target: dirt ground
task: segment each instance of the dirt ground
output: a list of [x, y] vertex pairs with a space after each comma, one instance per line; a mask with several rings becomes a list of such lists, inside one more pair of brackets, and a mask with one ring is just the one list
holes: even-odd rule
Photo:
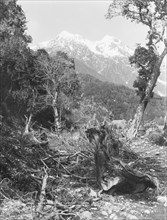
[[[160, 183], [160, 190], [159, 195], [155, 196], [153, 192], [145, 192], [141, 194], [135, 195], [114, 196], [108, 195], [103, 194], [101, 200], [95, 203], [94, 202], [94, 207], [90, 207], [89, 211], [91, 215], [90, 219], [103, 220], [101, 219], [124, 220], [136, 219], [145, 220], [167, 220], [167, 147], [163, 146], [159, 146], [150, 143], [146, 140], [140, 140], [142, 139], [134, 141], [131, 145], [131, 149], [138, 154], [143, 157], [143, 161], [141, 164], [142, 171], [147, 165], [147, 172], [149, 168], [151, 174], [157, 177]], [[166, 199], [163, 202], [159, 201], [161, 197]]]

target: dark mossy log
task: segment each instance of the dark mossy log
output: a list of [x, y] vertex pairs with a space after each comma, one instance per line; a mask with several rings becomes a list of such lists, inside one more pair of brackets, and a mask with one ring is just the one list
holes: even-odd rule
[[[90, 142], [94, 144], [94, 154], [96, 169], [96, 173], [97, 181], [104, 191], [113, 194], [115, 193], [120, 194], [126, 194], [124, 193], [132, 194], [144, 192], [146, 189], [150, 188], [154, 189], [158, 189], [158, 181], [155, 177], [151, 177], [151, 175], [144, 173], [140, 172], [124, 162], [123, 161], [122, 154], [120, 153], [124, 147], [122, 142], [114, 136], [114, 134], [105, 130], [105, 127], [98, 128], [91, 128], [86, 130], [86, 134]], [[126, 146], [125, 149], [126, 151]]]
[[131, 167], [119, 160], [115, 160], [113, 163], [115, 164], [115, 168], [114, 170], [115, 176], [113, 177], [107, 178], [109, 179], [102, 182], [102, 189], [110, 194], [115, 194], [113, 193], [120, 194], [132, 194], [141, 193], [150, 188], [157, 190], [158, 190], [158, 182], [157, 178], [153, 177], [150, 175], [149, 174], [140, 172], [136, 170], [133, 170]]

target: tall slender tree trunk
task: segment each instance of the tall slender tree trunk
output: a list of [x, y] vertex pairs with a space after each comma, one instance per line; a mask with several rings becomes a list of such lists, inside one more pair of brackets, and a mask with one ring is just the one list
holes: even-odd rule
[[57, 93], [56, 91], [55, 96], [53, 100], [53, 104], [54, 118], [55, 127], [58, 133], [61, 131], [61, 127], [60, 118], [58, 112], [57, 104], [58, 100], [58, 91]]
[[57, 130], [57, 132], [60, 132], [61, 130], [61, 125], [59, 116], [57, 107], [54, 107], [54, 114], [55, 126]]
[[[164, 134], [167, 138], [167, 110], [166, 110], [164, 118], [164, 124], [163, 131], [164, 129]], [[167, 109], [167, 104], [166, 107]]]
[[31, 113], [29, 117], [26, 117], [26, 123], [25, 128], [23, 133], [23, 137], [27, 137], [25, 138], [28, 139], [28, 140], [38, 144], [45, 143], [43, 142], [38, 141], [34, 135], [34, 131], [32, 131], [34, 130], [30, 131], [30, 126], [32, 118], [33, 115]]
[[144, 113], [145, 110], [147, 106], [148, 102], [140, 102], [140, 103], [137, 108], [135, 115], [130, 128], [128, 131], [127, 136], [130, 140], [131, 139], [134, 137], [136, 137], [137, 134], [141, 124], [142, 124]]
[[160, 74], [160, 68], [163, 60], [167, 53], [167, 44], [165, 44], [165, 46], [164, 50], [161, 55], [159, 55], [158, 59], [157, 57], [157, 61], [155, 63], [151, 77], [149, 81], [145, 92], [145, 96], [141, 102], [140, 103], [136, 111], [136, 113], [133, 120], [130, 128], [127, 134], [127, 138], [131, 139], [135, 137], [136, 137], [139, 128], [143, 119], [143, 116], [148, 103], [151, 97], [152, 92], [154, 88], [156, 85], [157, 80]]
[[30, 129], [31, 118], [32, 120], [32, 114], [29, 114], [31, 115], [27, 118], [26, 116], [26, 122], [25, 129], [23, 135], [25, 135], [29, 134], [30, 130], [29, 127]]

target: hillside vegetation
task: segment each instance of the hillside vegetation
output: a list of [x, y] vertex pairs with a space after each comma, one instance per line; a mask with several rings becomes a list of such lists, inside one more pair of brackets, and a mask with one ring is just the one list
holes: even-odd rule
[[[85, 97], [92, 100], [92, 96], [94, 101], [105, 107], [114, 114], [115, 119], [124, 119], [128, 120], [132, 118], [133, 118], [136, 108], [139, 102], [139, 98], [136, 94], [134, 89], [130, 89], [127, 87], [114, 84], [113, 83], [103, 82], [89, 75], [85, 74], [80, 74], [79, 77], [81, 82], [83, 94], [84, 92], [84, 97]], [[160, 123], [163, 123], [163, 119], [165, 110], [165, 98], [161, 98], [161, 97], [155, 94], [155, 96], [151, 101], [149, 104], [145, 114], [145, 120], [154, 120]]]

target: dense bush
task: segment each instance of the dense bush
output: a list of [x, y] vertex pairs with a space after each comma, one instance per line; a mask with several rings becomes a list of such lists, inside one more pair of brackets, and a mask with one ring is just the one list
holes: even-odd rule
[[[82, 75], [81, 73], [80, 77], [82, 88], [84, 95], [85, 98], [92, 99], [100, 105], [105, 107], [109, 111], [111, 111], [114, 115], [115, 119], [124, 119], [128, 120], [133, 117], [136, 110], [136, 106], [138, 105], [139, 101], [139, 97], [136, 96], [135, 91], [124, 86], [117, 85], [112, 83], [103, 82], [91, 76], [87, 75]], [[159, 96], [155, 95], [155, 98], [151, 99], [145, 113], [145, 120], [153, 120], [157, 116], [157, 120], [163, 117], [164, 117], [165, 107], [165, 102], [164, 98], [160, 98]]]

